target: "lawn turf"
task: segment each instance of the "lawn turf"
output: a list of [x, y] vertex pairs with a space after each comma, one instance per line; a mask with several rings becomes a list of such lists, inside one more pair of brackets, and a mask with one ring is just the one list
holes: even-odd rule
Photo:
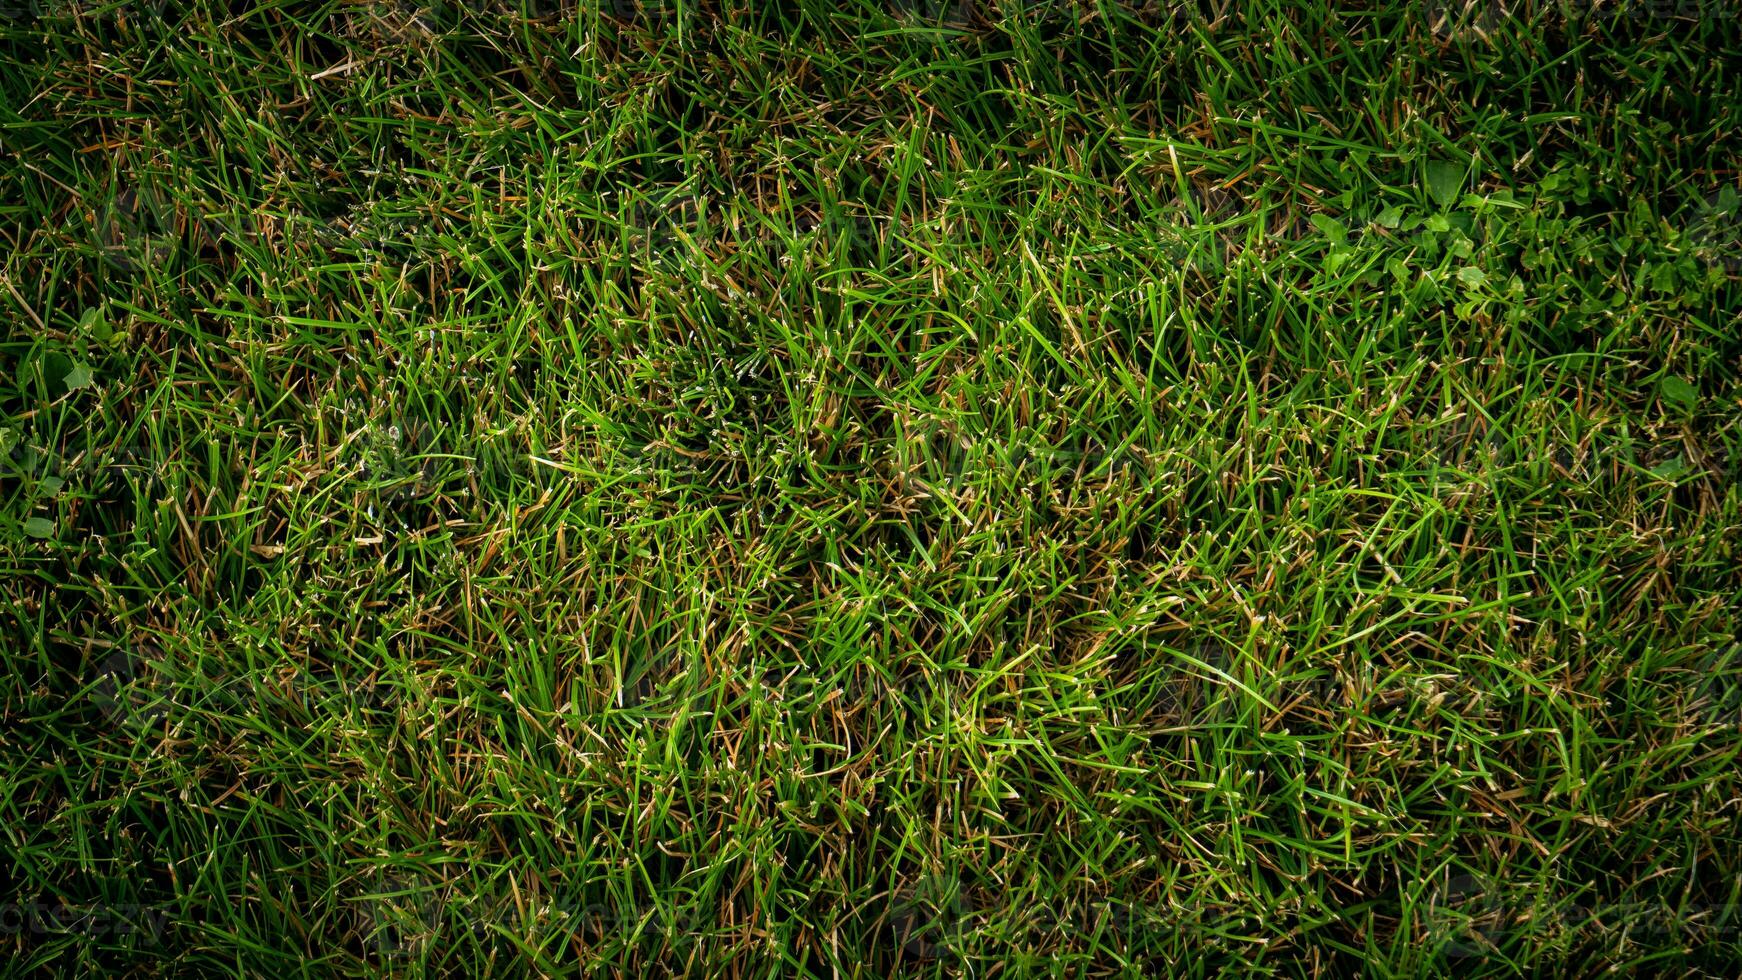
[[10, 974], [556, 976], [576, 967], [628, 976], [1369, 975], [1734, 974], [1742, 960], [1742, 379], [1742, 9], [1723, 3], [1361, 3], [942, 0], [555, 3], [0, 1], [0, 867], [0, 950]]

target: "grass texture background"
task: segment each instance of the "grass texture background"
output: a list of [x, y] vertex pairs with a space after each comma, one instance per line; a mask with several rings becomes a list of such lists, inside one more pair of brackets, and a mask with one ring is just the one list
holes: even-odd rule
[[0, 781], [1, 941], [10, 974], [205, 976], [692, 974], [747, 976], [1455, 975], [1627, 972], [1733, 976], [1742, 952], [1742, 648], [1738, 644], [1742, 366], [1738, 10], [1711, 3], [1363, 3], [920, 0], [583, 4], [12, 0], [0, 9]]

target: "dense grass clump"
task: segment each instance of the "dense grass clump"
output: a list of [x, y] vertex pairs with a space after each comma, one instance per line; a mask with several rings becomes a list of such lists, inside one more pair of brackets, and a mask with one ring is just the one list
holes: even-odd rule
[[1742, 183], [1742, 9], [1715, 3], [1357, 3], [968, 0], [257, 3], [0, 0], [0, 857], [0, 951], [14, 973], [222, 976], [663, 974], [854, 976], [1212, 974], [1510, 976], [1602, 971], [1731, 976], [1742, 962]]

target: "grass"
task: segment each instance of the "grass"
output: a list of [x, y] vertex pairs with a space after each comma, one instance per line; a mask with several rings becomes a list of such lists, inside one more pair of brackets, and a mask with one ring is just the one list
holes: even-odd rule
[[0, 850], [9, 869], [0, 932], [11, 975], [649, 975], [1542, 975], [1615, 971], [1729, 976], [1742, 961], [1742, 555], [1742, 236], [1738, 235], [1742, 22], [1726, 4], [1402, 4], [966, 2], [467, 4], [14, 1], [0, 10], [0, 747]]

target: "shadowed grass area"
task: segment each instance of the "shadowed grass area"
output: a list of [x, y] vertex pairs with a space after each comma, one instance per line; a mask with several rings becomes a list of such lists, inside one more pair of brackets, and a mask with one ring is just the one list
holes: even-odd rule
[[0, 0], [0, 857], [0, 944], [14, 972], [207, 976], [701, 974], [830, 976], [1371, 975], [1730, 974], [1742, 959], [1742, 555], [1741, 11], [1716, 3], [1351, 4], [888, 0], [834, 3], [207, 3]]

